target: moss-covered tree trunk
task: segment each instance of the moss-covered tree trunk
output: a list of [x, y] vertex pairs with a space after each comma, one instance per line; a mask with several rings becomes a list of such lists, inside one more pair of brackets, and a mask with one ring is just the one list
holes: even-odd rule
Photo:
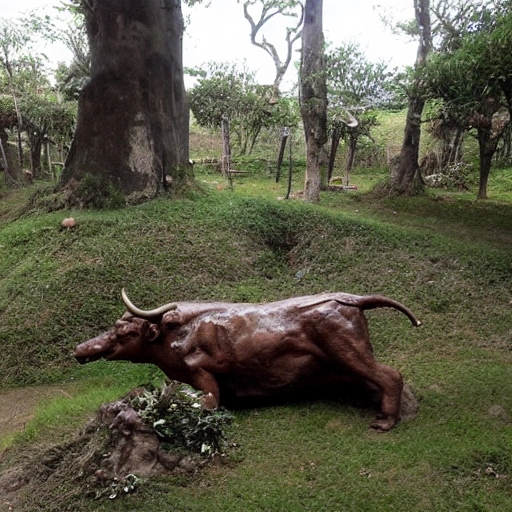
[[498, 144], [503, 135], [508, 122], [506, 121], [502, 124], [498, 122], [492, 123], [500, 108], [500, 104], [493, 98], [488, 98], [483, 101], [479, 111], [474, 114], [470, 117], [470, 123], [477, 131], [477, 136], [479, 147], [479, 187], [477, 199], [487, 199], [487, 187], [493, 158], [498, 146]]
[[84, 10], [91, 55], [91, 78], [80, 95], [76, 132], [64, 167], [60, 186], [68, 192], [71, 201], [83, 205], [97, 202], [99, 196], [104, 195], [107, 202], [109, 194], [120, 192], [129, 204], [153, 197], [170, 183], [170, 187], [179, 187], [188, 176], [189, 145], [188, 108], [183, 80], [182, 50], [183, 22], [180, 0], [123, 0], [84, 0], [81, 5]]
[[425, 103], [421, 75], [421, 68], [425, 63], [432, 46], [432, 39], [430, 17], [430, 0], [415, 0], [415, 14], [420, 36], [415, 68], [417, 76], [409, 92], [408, 107], [403, 141], [397, 171], [391, 186], [391, 192], [408, 195], [412, 195], [423, 189], [423, 181], [421, 177], [419, 165], [419, 153], [421, 130], [421, 119]]
[[327, 139], [327, 94], [323, 46], [324, 42], [322, 27], [322, 16], [323, 4], [322, 0], [306, 0], [304, 23], [302, 34], [302, 53], [300, 73], [300, 88], [301, 112], [304, 128], [306, 144], [306, 172], [304, 188], [304, 200], [311, 202], [318, 201], [321, 187], [321, 172], [319, 160], [320, 152]]
[[477, 197], [477, 199], [487, 199], [487, 190], [488, 180], [492, 163], [492, 159], [498, 143], [491, 139], [488, 131], [478, 129], [479, 151], [480, 158], [479, 167], [479, 187]]

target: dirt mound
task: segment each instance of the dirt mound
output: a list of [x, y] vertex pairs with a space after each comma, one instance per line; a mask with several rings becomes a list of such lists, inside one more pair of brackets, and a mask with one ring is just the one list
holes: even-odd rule
[[[77, 436], [68, 442], [34, 453], [26, 454], [24, 460], [0, 475], [0, 506], [7, 510], [26, 511], [42, 510], [47, 511], [80, 510], [79, 504], [91, 499], [114, 498], [124, 493], [132, 492], [143, 478], [175, 473], [194, 473], [212, 460], [212, 453], [195, 453], [182, 447], [173, 446], [142, 417], [148, 410], [148, 401], [157, 396], [154, 405], [158, 407], [165, 401], [168, 411], [175, 410], [173, 403], [179, 402], [182, 408], [194, 409], [194, 414], [216, 415], [215, 411], [197, 411], [199, 396], [191, 394], [184, 406], [181, 396], [170, 399], [169, 393], [162, 392], [158, 396], [138, 388], [122, 399], [101, 406], [96, 415]], [[140, 410], [136, 404], [145, 404], [146, 410]], [[175, 387], [169, 390], [174, 394], [181, 391]], [[165, 423], [165, 416], [158, 423]]]
[[25, 425], [32, 419], [35, 410], [42, 402], [48, 398], [55, 397], [59, 395], [70, 396], [65, 386], [40, 386], [26, 388], [14, 389], [7, 392], [0, 393], [0, 438], [24, 429]]

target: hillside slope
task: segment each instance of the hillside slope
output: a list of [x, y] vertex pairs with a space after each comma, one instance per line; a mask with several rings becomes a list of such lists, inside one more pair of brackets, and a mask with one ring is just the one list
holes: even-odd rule
[[[399, 209], [385, 202], [374, 205], [359, 197], [344, 212], [338, 196], [324, 196], [322, 207], [299, 202], [244, 197], [236, 191], [222, 190], [174, 201], [163, 199], [117, 211], [73, 212], [78, 226], [71, 230], [60, 228], [63, 213], [33, 214], [0, 225], [0, 334], [3, 349], [0, 364], [0, 384], [3, 388], [73, 380], [78, 394], [67, 402], [95, 407], [86, 393], [104, 387], [112, 397], [161, 374], [126, 363], [97, 362], [80, 368], [72, 357], [73, 346], [107, 329], [124, 311], [119, 292], [124, 286], [135, 303], [146, 309], [174, 300], [268, 301], [326, 291], [342, 291], [360, 294], [380, 293], [406, 304], [425, 324], [416, 330], [394, 310], [383, 309], [367, 312], [377, 359], [400, 369], [420, 400], [419, 418], [382, 437], [367, 430], [370, 412], [323, 400], [238, 412], [234, 440], [241, 450], [229, 466], [211, 468], [200, 481], [155, 481], [124, 501], [102, 503], [102, 510], [178, 510], [444, 510], [466, 510], [475, 503], [487, 510], [507, 510], [511, 505], [512, 450], [509, 441], [512, 347], [512, 255], [504, 243], [512, 228], [496, 218], [490, 205], [486, 222], [477, 223], [459, 236], [460, 217], [448, 203], [438, 202], [431, 212], [431, 218], [445, 219], [442, 231], [414, 216], [414, 207]], [[60, 504], [35, 496], [25, 510], [61, 510], [66, 490], [52, 489]], [[68, 502], [68, 510], [99, 510], [97, 501]], [[495, 242], [478, 234], [490, 225], [501, 233]], [[69, 422], [62, 411], [51, 422]], [[47, 418], [43, 435], [54, 436]], [[511, 215], [503, 204], [496, 210]], [[93, 399], [103, 401], [106, 393]], [[487, 478], [493, 472], [501, 478]]]

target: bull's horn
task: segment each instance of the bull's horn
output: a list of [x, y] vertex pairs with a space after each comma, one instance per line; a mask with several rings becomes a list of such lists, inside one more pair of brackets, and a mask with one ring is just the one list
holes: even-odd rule
[[137, 316], [144, 318], [149, 318], [158, 316], [163, 314], [166, 312], [177, 308], [177, 304], [173, 303], [166, 304], [156, 309], [152, 310], [142, 310], [138, 308], [131, 302], [123, 288], [121, 292], [123, 302], [124, 302], [129, 312]]

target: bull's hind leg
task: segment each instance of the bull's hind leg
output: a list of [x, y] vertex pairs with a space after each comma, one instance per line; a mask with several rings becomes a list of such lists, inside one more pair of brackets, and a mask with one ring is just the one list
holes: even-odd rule
[[372, 385], [377, 388], [381, 395], [381, 408], [380, 413], [377, 418], [371, 425], [372, 428], [382, 432], [389, 431], [399, 420], [403, 380], [401, 374], [395, 369], [377, 362], [372, 358], [360, 354], [360, 358], [351, 358], [341, 361], [340, 369], [343, 373], [347, 373], [355, 381], [368, 385]]
[[316, 341], [324, 351], [327, 358], [333, 366], [339, 368], [341, 376], [346, 375], [355, 381], [376, 386], [381, 394], [381, 413], [371, 426], [380, 431], [388, 431], [396, 424], [399, 418], [401, 397], [403, 385], [402, 376], [398, 371], [375, 361], [368, 331], [367, 321], [361, 309], [338, 304], [331, 305], [330, 309], [326, 306], [315, 319], [317, 332]]
[[378, 431], [388, 431], [396, 424], [399, 419], [403, 381], [401, 374], [393, 368], [383, 365], [379, 363], [375, 363], [375, 373], [371, 376], [365, 378], [376, 385], [381, 391], [381, 413], [377, 419], [370, 426]]

